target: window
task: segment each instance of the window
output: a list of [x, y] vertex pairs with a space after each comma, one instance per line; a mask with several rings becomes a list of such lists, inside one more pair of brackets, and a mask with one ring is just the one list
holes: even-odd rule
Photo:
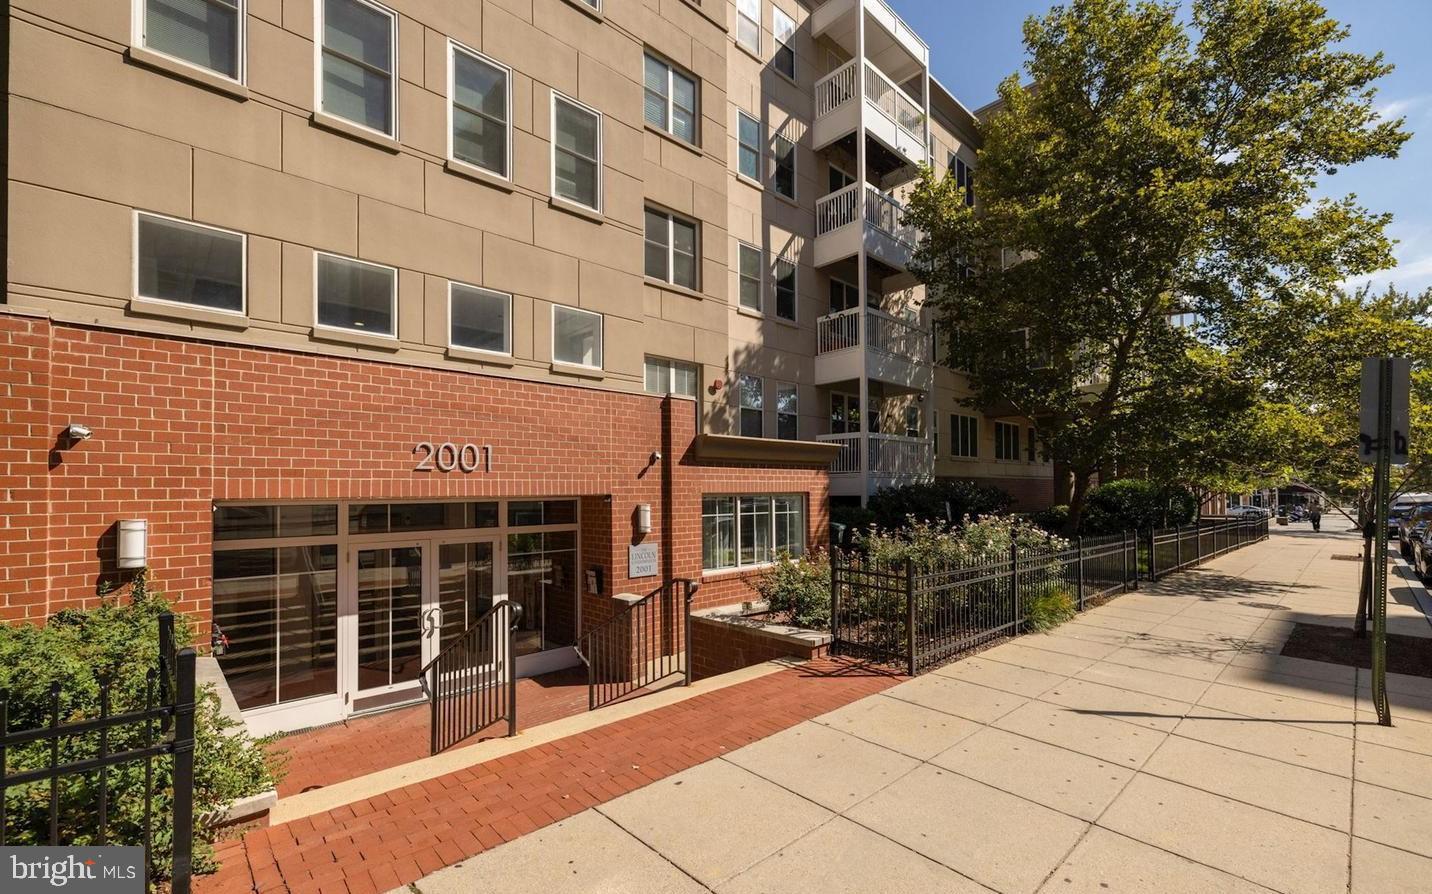
[[763, 382], [761, 378], [745, 374], [739, 374], [737, 383], [739, 403], [739, 435], [746, 437], [764, 437], [763, 390]]
[[778, 195], [794, 200], [796, 197], [796, 147], [792, 141], [778, 134], [773, 140], [772, 145], [775, 165], [773, 187]]
[[795, 22], [783, 10], [773, 7], [772, 28], [776, 48], [773, 58], [773, 65], [776, 71], [793, 80], [795, 76], [795, 53], [791, 44], [796, 28]]
[[974, 188], [974, 167], [951, 153], [949, 169], [955, 173], [957, 187], [964, 191], [965, 204], [971, 207], [975, 205]]
[[696, 224], [666, 212], [647, 208], [645, 212], [645, 272], [647, 276], [691, 289], [697, 289], [698, 256]]
[[804, 498], [797, 495], [750, 495], [746, 496], [704, 496], [702, 507], [703, 568], [710, 571], [770, 563], [782, 553], [792, 556], [804, 554]]
[[645, 390], [649, 393], [661, 395], [672, 394], [688, 397], [695, 397], [697, 390], [697, 371], [695, 365], [663, 358], [647, 357], [645, 361]]
[[736, 41], [742, 46], [759, 56], [760, 52], [760, 6], [761, 0], [737, 0], [736, 6], [737, 16]]
[[242, 234], [136, 212], [135, 221], [135, 266], [134, 295], [139, 298], [171, 302], [238, 314], [245, 313], [246, 237]]
[[760, 122], [754, 117], [738, 110], [738, 173], [759, 183], [761, 179], [761, 140], [762, 127]]
[[601, 138], [602, 116], [597, 112], [553, 91], [553, 107], [552, 112], [553, 196], [599, 211], [601, 206]]
[[1037, 462], [1037, 449], [1035, 428], [1030, 426], [1027, 430], [1027, 461], [1032, 462]]
[[456, 283], [449, 283], [449, 298], [450, 346], [505, 355], [511, 353], [510, 331], [512, 297], [507, 294]]
[[995, 460], [1018, 460], [1020, 451], [1019, 443], [1020, 439], [1020, 429], [1018, 425], [996, 421], [995, 426]]
[[858, 288], [854, 285], [832, 277], [830, 281], [829, 296], [831, 313], [837, 313], [857, 307], [859, 303]]
[[396, 309], [397, 271], [391, 267], [341, 257], [320, 252], [315, 254], [316, 302], [315, 320], [318, 327], [351, 330], [379, 336], [396, 337]]
[[979, 417], [951, 414], [951, 455], [955, 457], [972, 458], [978, 457], [979, 423]]
[[216, 541], [267, 539], [337, 535], [337, 504], [234, 505], [228, 504], [216, 505], [213, 510], [212, 537]]
[[833, 392], [831, 396], [831, 415], [830, 426], [832, 434], [858, 433], [861, 429], [860, 404], [858, 395]]
[[395, 67], [397, 16], [389, 10], [366, 0], [323, 0], [319, 4], [320, 106], [321, 111], [389, 136], [396, 136], [396, 92], [393, 85]]
[[905, 408], [905, 436], [917, 439], [920, 435], [920, 407], [914, 403]]
[[759, 312], [763, 310], [762, 265], [762, 250], [756, 247], [741, 242], [738, 246], [739, 276], [739, 302], [742, 307]]
[[454, 43], [450, 43], [450, 135], [449, 154], [454, 160], [473, 165], [503, 178], [509, 178], [510, 132], [510, 71], [487, 57]]
[[828, 164], [828, 193], [834, 193], [854, 183], [854, 177], [834, 164]]
[[243, 81], [245, 0], [142, 0], [139, 43], [145, 48], [179, 60], [235, 81]]
[[555, 362], [601, 369], [603, 361], [603, 318], [601, 314], [558, 305], [552, 305], [552, 326], [553, 332], [552, 355]]
[[784, 257], [778, 257], [775, 262], [774, 269], [775, 299], [775, 312], [778, 317], [794, 321], [797, 315], [797, 263]]
[[646, 122], [688, 143], [697, 144], [697, 87], [695, 79], [679, 71], [664, 61], [648, 53], [645, 57], [644, 83], [645, 87], [644, 114]]
[[348, 505], [348, 531], [349, 535], [360, 534], [395, 533], [496, 527], [498, 523], [498, 502], [426, 502], [422, 503], [354, 503]]
[[798, 440], [798, 390], [796, 385], [778, 383], [776, 408], [777, 418], [777, 438], [785, 440]]

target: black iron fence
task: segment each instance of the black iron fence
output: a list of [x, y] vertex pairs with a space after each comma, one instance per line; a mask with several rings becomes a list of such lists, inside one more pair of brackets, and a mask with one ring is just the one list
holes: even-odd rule
[[1044, 596], [1061, 592], [1080, 611], [1092, 600], [1137, 587], [1139, 580], [1153, 580], [1267, 537], [1267, 520], [1207, 518], [1188, 526], [1092, 538], [1077, 538], [1064, 549], [1010, 549], [1008, 555], [992, 561], [957, 566], [917, 567], [912, 563], [894, 567], [874, 565], [858, 555], [834, 554], [832, 564], [832, 652], [900, 666], [912, 675], [990, 640], [1019, 633], [1028, 623], [1030, 605]]
[[476, 621], [438, 653], [420, 672], [420, 679], [429, 697], [431, 712], [431, 753], [436, 754], [505, 719], [508, 736], [515, 736], [517, 722], [514, 632], [522, 616], [522, 607], [509, 599], [497, 602]]
[[684, 675], [683, 685], [690, 686], [692, 666], [689, 653], [691, 625], [691, 605], [698, 585], [690, 579], [674, 579], [625, 607], [611, 618], [586, 631], [579, 640], [578, 652], [588, 669], [589, 709], [595, 709], [677, 674]]
[[[73, 718], [60, 683], [50, 685], [46, 725], [12, 731], [10, 693], [0, 689], [0, 845], [15, 844], [144, 846], [146, 891], [155, 876], [168, 876], [173, 894], [189, 894], [192, 874], [195, 719], [195, 650], [175, 648], [173, 615], [159, 617], [159, 666], [148, 670], [141, 704], [112, 711], [113, 679], [98, 678], [99, 702], [96, 716]], [[115, 804], [119, 778], [141, 775], [139, 828], [128, 822], [122, 834], [112, 829], [114, 813], [132, 806]], [[168, 818], [155, 805], [162, 786], [155, 783], [168, 770], [173, 796], [167, 799]], [[167, 838], [172, 847], [172, 866], [155, 864], [155, 838]], [[125, 797], [136, 797], [132, 779], [125, 778]], [[76, 790], [88, 795], [80, 800], [73, 796]]]

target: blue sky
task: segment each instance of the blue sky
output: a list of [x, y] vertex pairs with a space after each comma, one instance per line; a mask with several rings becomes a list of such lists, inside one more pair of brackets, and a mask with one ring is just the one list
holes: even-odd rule
[[[1323, 185], [1328, 195], [1355, 194], [1366, 207], [1395, 215], [1388, 232], [1396, 241], [1397, 267], [1356, 281], [1369, 281], [1378, 289], [1390, 281], [1412, 292], [1432, 287], [1432, 53], [1427, 42], [1432, 32], [1432, 2], [1419, 0], [1324, 0], [1331, 16], [1351, 27], [1351, 36], [1342, 46], [1361, 52], [1382, 51], [1397, 69], [1381, 81], [1377, 104], [1389, 117], [1406, 116], [1406, 128], [1414, 133], [1397, 159], [1371, 161], [1341, 171]], [[1023, 65], [1022, 24], [1027, 15], [1046, 11], [1052, 0], [891, 0], [898, 12], [932, 46], [932, 73], [971, 109], [993, 100], [998, 82]]]

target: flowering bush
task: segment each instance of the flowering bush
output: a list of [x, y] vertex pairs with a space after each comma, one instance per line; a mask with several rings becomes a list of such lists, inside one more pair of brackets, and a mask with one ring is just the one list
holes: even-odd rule
[[917, 571], [981, 564], [1009, 559], [1011, 544], [1017, 545], [1022, 552], [1055, 552], [1069, 547], [1068, 541], [1046, 531], [1029, 521], [1009, 516], [989, 516], [976, 521], [966, 520], [961, 527], [953, 527], [940, 522], [921, 521], [911, 518], [906, 526], [898, 529], [876, 529], [861, 538], [859, 544], [868, 561], [875, 566], [895, 567], [910, 561]]
[[783, 552], [774, 564], [757, 579], [755, 587], [769, 606], [769, 610], [793, 626], [815, 629], [825, 629], [830, 625], [831, 602], [831, 584], [829, 558], [823, 551], [812, 551], [795, 559]]

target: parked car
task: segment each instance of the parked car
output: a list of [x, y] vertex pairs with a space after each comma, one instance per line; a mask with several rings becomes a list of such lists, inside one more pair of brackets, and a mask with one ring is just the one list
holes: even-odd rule
[[1409, 560], [1416, 560], [1416, 547], [1425, 539], [1429, 523], [1432, 523], [1432, 503], [1423, 503], [1414, 507], [1407, 516], [1399, 520], [1398, 526], [1399, 548], [1403, 557]]
[[1252, 505], [1241, 505], [1230, 507], [1226, 510], [1226, 515], [1232, 517], [1237, 517], [1252, 520], [1257, 520], [1269, 517], [1268, 510]]
[[1418, 577], [1423, 583], [1432, 583], [1432, 538], [1424, 537], [1421, 541], [1417, 542], [1412, 549], [1412, 562]]

